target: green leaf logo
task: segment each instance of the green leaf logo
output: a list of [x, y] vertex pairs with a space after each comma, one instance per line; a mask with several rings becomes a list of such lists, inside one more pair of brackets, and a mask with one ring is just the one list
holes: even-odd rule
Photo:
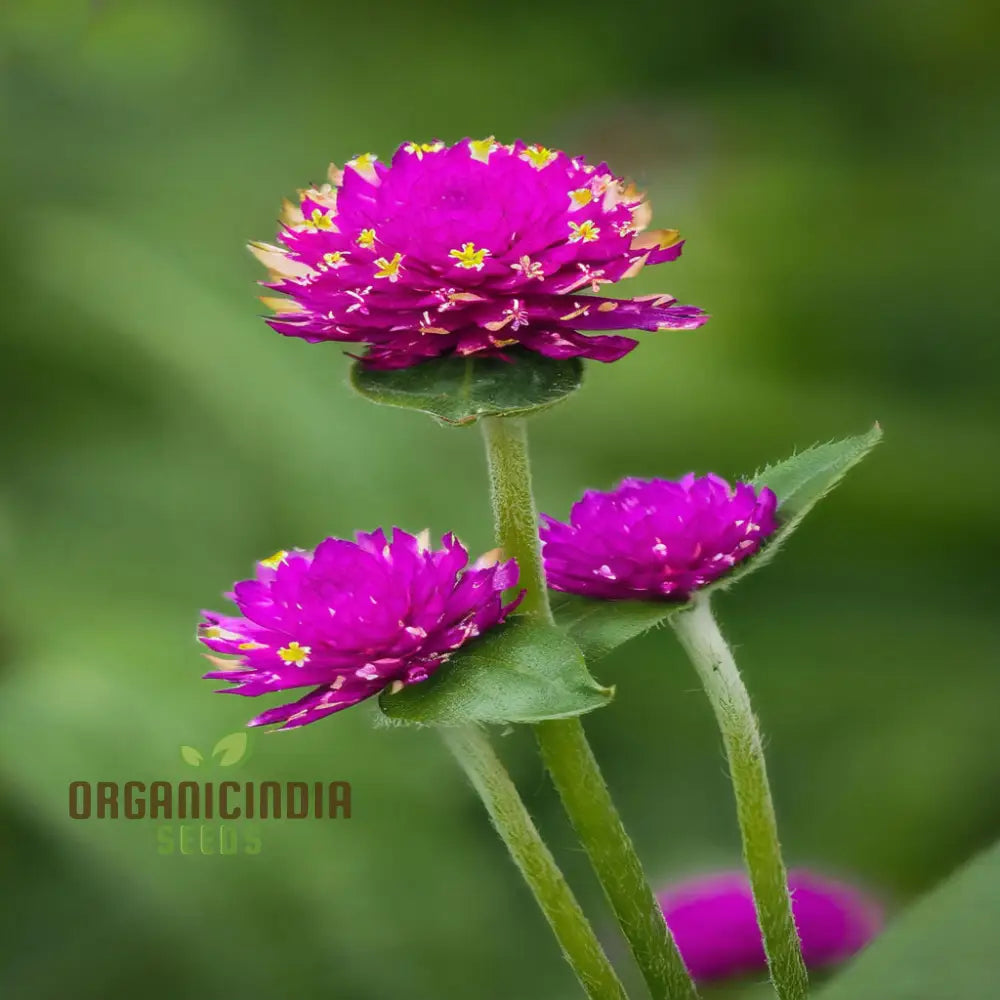
[[192, 746], [183, 745], [180, 749], [180, 754], [185, 763], [196, 767], [201, 765], [204, 760], [202, 753]]
[[218, 741], [212, 751], [212, 756], [217, 759], [220, 766], [231, 766], [239, 762], [245, 756], [248, 745], [248, 738], [246, 732], [236, 732], [224, 737]]

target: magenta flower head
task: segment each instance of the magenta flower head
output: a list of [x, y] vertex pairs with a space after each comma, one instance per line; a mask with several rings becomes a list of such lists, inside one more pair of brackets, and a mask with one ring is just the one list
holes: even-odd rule
[[653, 600], [686, 601], [692, 593], [726, 573], [739, 562], [754, 553], [777, 526], [775, 518], [776, 496], [770, 489], [740, 483], [733, 487], [716, 475], [697, 477], [690, 473], [677, 481], [627, 478], [611, 492], [589, 491], [572, 508], [569, 523], [562, 523], [544, 514], [541, 532], [545, 569], [550, 588], [605, 600]]
[[[690, 973], [696, 980], [708, 981], [766, 971], [766, 960], [749, 884], [743, 873], [733, 872], [694, 879], [657, 894], [665, 918]], [[789, 872], [793, 913], [807, 966], [814, 969], [844, 961], [866, 946], [883, 927], [883, 914], [880, 905], [854, 887], [804, 870]]]
[[197, 637], [214, 652], [235, 656], [233, 660], [209, 657], [219, 668], [204, 676], [234, 684], [223, 692], [252, 696], [307, 686], [313, 690], [298, 700], [261, 713], [248, 724], [254, 726], [283, 722], [282, 729], [296, 728], [353, 705], [389, 687], [395, 689], [423, 681], [465, 643], [502, 622], [521, 600], [504, 605], [501, 592], [517, 583], [518, 573], [515, 561], [497, 562], [498, 552], [488, 554], [467, 569], [468, 551], [451, 535], [444, 535], [441, 549], [432, 550], [424, 539], [396, 529], [390, 542], [382, 530], [357, 534], [355, 542], [328, 537], [313, 551], [281, 551], [257, 564], [256, 578], [237, 583], [228, 597], [238, 606], [238, 617], [205, 612]]
[[289, 297], [263, 300], [278, 313], [267, 322], [278, 332], [312, 341], [337, 341], [368, 345], [362, 360], [373, 369], [403, 368], [439, 355], [502, 356], [504, 349], [518, 345], [552, 358], [582, 357], [612, 362], [630, 351], [637, 343], [627, 336], [583, 336], [580, 331], [694, 329], [708, 319], [699, 308], [679, 305], [669, 294], [622, 300], [595, 295], [602, 286], [636, 274], [643, 266], [677, 259], [682, 245], [675, 230], [644, 231], [652, 214], [642, 195], [602, 164], [595, 165], [537, 145], [503, 145], [492, 139], [403, 144], [386, 165], [367, 153], [329, 171], [329, 183], [300, 192], [299, 204], [286, 203], [278, 245], [252, 244], [251, 249], [271, 272], [270, 288]]

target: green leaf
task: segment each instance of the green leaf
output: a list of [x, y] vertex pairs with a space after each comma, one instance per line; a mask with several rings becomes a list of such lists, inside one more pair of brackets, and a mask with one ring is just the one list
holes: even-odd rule
[[184, 762], [192, 766], [200, 766], [204, 759], [203, 755], [195, 748], [191, 746], [185, 745], [180, 747], [180, 753]]
[[351, 368], [350, 380], [352, 387], [364, 397], [376, 403], [422, 411], [447, 424], [465, 425], [485, 416], [522, 415], [546, 408], [560, 401], [580, 387], [584, 367], [579, 359], [552, 359], [521, 349], [509, 351], [510, 361], [494, 358], [464, 358], [453, 355], [429, 360], [405, 369], [374, 370], [357, 361]]
[[991, 1000], [997, 996], [1000, 977], [1000, 950], [997, 946], [997, 929], [1000, 924], [1000, 843], [959, 870], [895, 921], [887, 930], [819, 995], [818, 1000]]
[[[769, 562], [783, 543], [817, 502], [831, 490], [881, 439], [881, 429], [877, 424], [865, 434], [810, 448], [757, 474], [752, 481], [758, 487], [769, 486], [778, 498], [778, 529], [757, 553], [740, 563], [729, 573], [705, 588], [703, 592], [727, 588], [739, 579]], [[665, 602], [604, 601], [556, 593], [551, 596], [557, 626], [567, 631], [589, 660], [602, 657], [618, 646], [636, 637], [689, 605]]]
[[220, 766], [231, 766], [239, 762], [246, 754], [248, 743], [248, 735], [244, 732], [235, 732], [219, 740], [213, 749], [212, 756], [217, 757]]
[[814, 506], [840, 482], [850, 469], [859, 463], [882, 439], [882, 428], [877, 423], [864, 434], [810, 448], [757, 473], [751, 481], [758, 487], [768, 486], [776, 495], [778, 502], [777, 512], [778, 528], [759, 551], [736, 566], [734, 570], [706, 589], [725, 589], [743, 577], [769, 563], [783, 544]]
[[801, 518], [840, 481], [849, 470], [861, 461], [882, 438], [882, 428], [877, 423], [864, 434], [810, 448], [781, 462], [766, 468], [754, 476], [753, 481], [757, 486], [769, 486], [777, 496], [780, 510], [785, 518]]
[[387, 690], [379, 697], [383, 714], [396, 721], [453, 726], [472, 722], [499, 723], [530, 723], [579, 715], [609, 703], [614, 689], [602, 687], [588, 673], [580, 650], [559, 628], [519, 616], [459, 650], [425, 682], [406, 686], [393, 695]]
[[661, 623], [671, 614], [689, 605], [675, 603], [648, 601], [605, 601], [552, 592], [551, 596], [553, 611], [557, 625], [566, 631], [582, 651], [587, 661], [598, 659], [610, 653], [613, 649]]

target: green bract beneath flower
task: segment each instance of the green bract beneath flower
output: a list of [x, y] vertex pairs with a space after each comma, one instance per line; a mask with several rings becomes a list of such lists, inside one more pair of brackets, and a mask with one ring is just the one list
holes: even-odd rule
[[[753, 478], [752, 484], [759, 489], [767, 488], [777, 496], [777, 528], [760, 548], [725, 574], [697, 589], [700, 594], [729, 587], [739, 579], [766, 564], [819, 500], [835, 487], [851, 468], [863, 459], [881, 439], [882, 430], [877, 424], [865, 434], [810, 448], [784, 461], [767, 467]], [[553, 608], [557, 623], [574, 639], [588, 659], [599, 658], [630, 639], [639, 635], [688, 605], [688, 601], [595, 600], [571, 594], [553, 595]]]
[[553, 359], [520, 349], [508, 351], [510, 361], [492, 357], [467, 357], [451, 356], [433, 359], [414, 367], [389, 370], [373, 369], [357, 361], [351, 369], [351, 384], [358, 393], [375, 403], [426, 412], [445, 424], [462, 425], [473, 423], [481, 417], [525, 415], [554, 405], [578, 389], [582, 381], [584, 367], [579, 359]]
[[383, 713], [392, 720], [421, 724], [456, 725], [471, 723], [531, 723], [580, 715], [610, 703], [614, 689], [601, 686], [588, 674], [582, 653], [575, 643], [556, 627], [522, 617], [514, 617], [508, 623], [453, 654], [445, 665], [421, 684], [403, 688], [395, 693], [383, 692], [379, 700]]

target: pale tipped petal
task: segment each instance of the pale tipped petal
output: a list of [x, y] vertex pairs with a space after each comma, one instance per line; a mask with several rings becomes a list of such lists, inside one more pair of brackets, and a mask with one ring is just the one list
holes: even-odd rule
[[259, 301], [274, 312], [278, 314], [287, 314], [304, 311], [304, 306], [300, 303], [294, 300], [282, 297], [260, 296]]
[[272, 279], [303, 277], [315, 274], [313, 267], [291, 259], [287, 251], [279, 247], [264, 243], [254, 242], [247, 245], [250, 251], [268, 270]]
[[300, 206], [286, 199], [282, 200], [282, 209], [279, 217], [282, 222], [288, 226], [292, 226], [300, 224], [305, 220]]
[[497, 547], [482, 554], [473, 564], [473, 568], [478, 569], [483, 569], [493, 567], [503, 559], [503, 552], [502, 548]]

